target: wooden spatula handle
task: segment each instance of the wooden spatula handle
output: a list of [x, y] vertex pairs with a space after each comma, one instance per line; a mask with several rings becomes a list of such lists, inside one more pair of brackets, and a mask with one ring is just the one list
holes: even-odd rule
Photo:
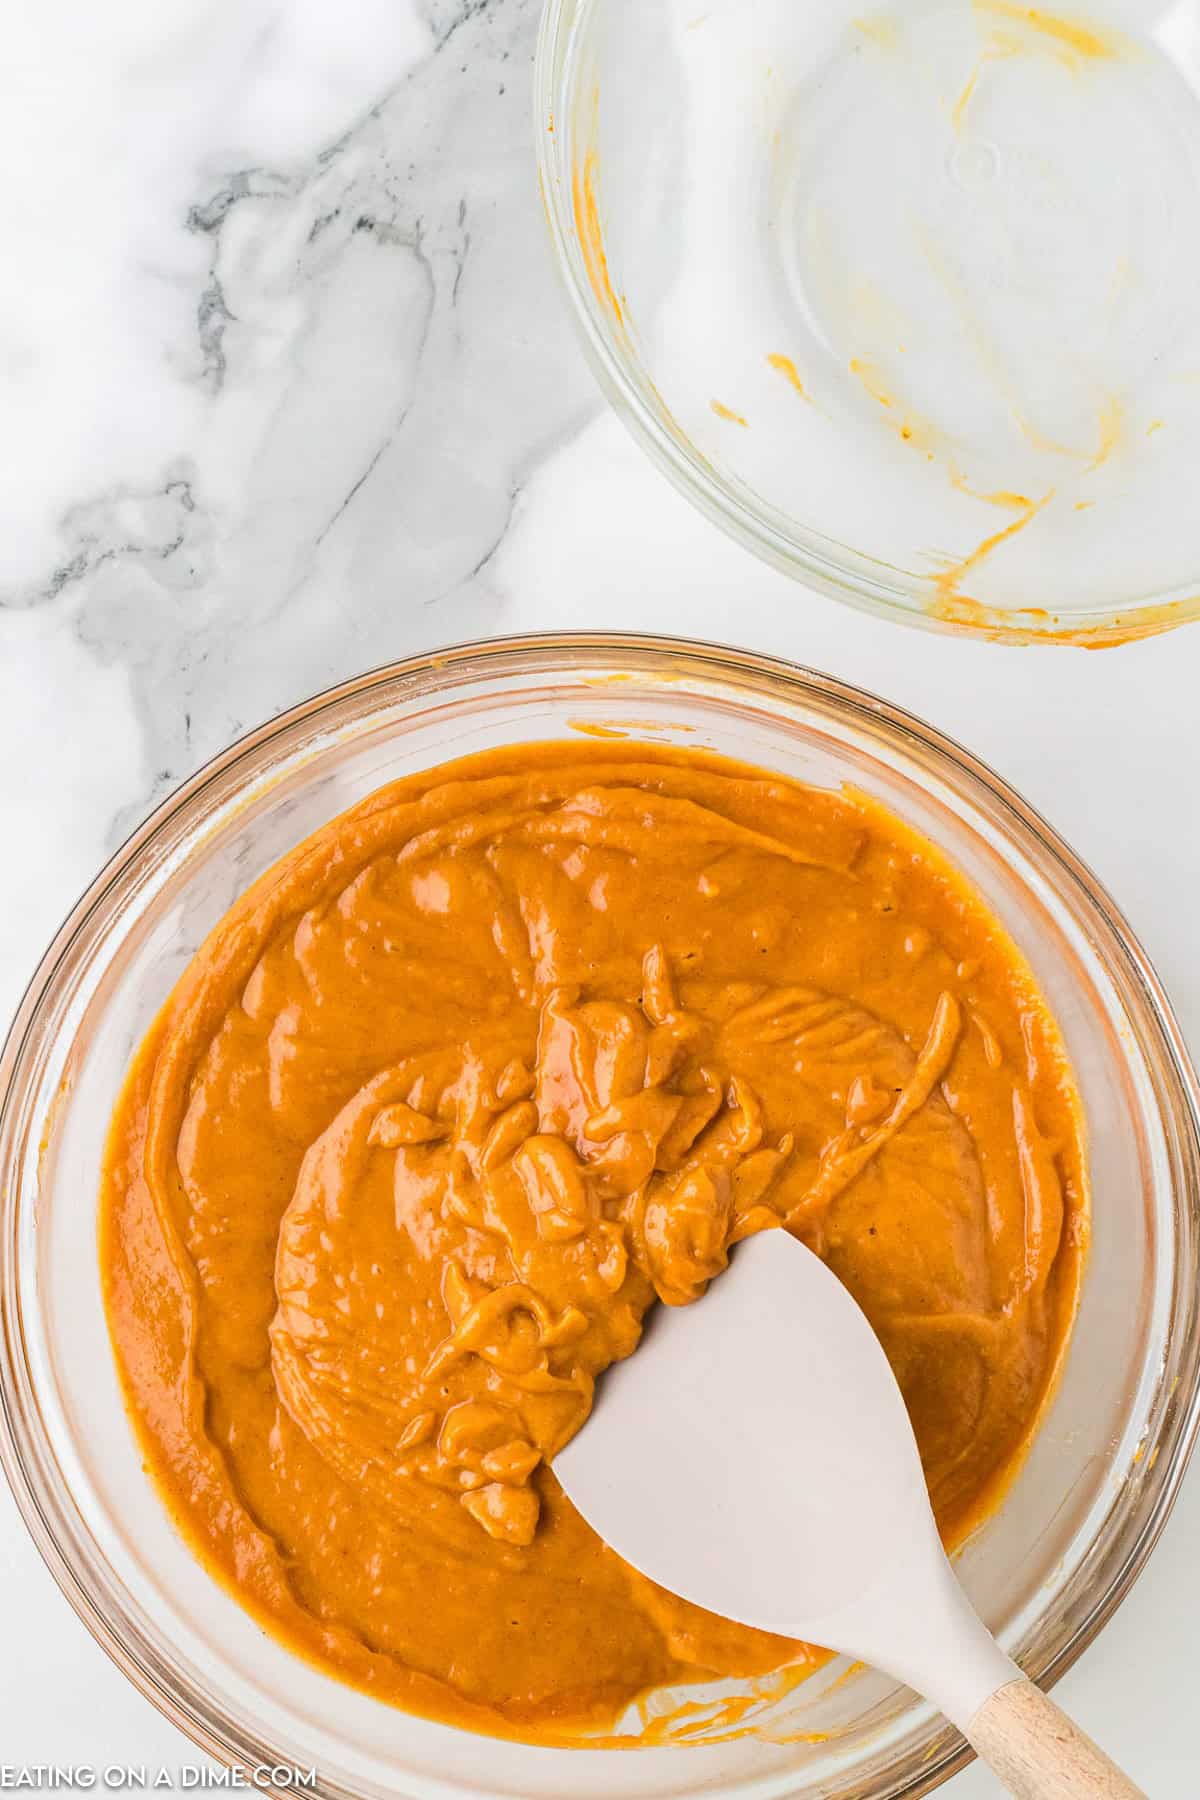
[[965, 1734], [976, 1751], [1018, 1800], [1148, 1800], [1144, 1793], [1045, 1695], [1023, 1676], [996, 1691], [971, 1719]]

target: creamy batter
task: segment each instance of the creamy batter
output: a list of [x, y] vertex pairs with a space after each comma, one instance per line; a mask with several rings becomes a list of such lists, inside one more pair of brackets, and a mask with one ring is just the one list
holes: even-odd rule
[[1057, 1030], [1025, 965], [995, 919], [934, 849], [865, 797], [813, 790], [709, 755], [646, 745], [567, 742], [492, 752], [384, 788], [281, 860], [231, 910], [194, 959], [137, 1057], [115, 1117], [103, 1185], [101, 1247], [110, 1326], [132, 1414], [154, 1476], [187, 1539], [260, 1621], [309, 1660], [399, 1706], [484, 1731], [558, 1743], [608, 1728], [648, 1689], [716, 1674], [751, 1678], [820, 1653], [713, 1617], [657, 1589], [602, 1546], [559, 1491], [551, 1459], [587, 1418], [596, 1377], [635, 1349], [647, 1307], [697, 1301], [740, 1237], [789, 1228], [824, 1257], [864, 1307], [889, 1355], [911, 1413], [942, 1534], [953, 1545], [994, 1506], [1032, 1434], [1070, 1330], [1088, 1224], [1079, 1104]]

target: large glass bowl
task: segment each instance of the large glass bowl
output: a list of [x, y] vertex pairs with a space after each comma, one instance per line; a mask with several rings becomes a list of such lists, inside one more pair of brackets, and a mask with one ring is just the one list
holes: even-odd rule
[[674, 1749], [549, 1751], [475, 1737], [391, 1710], [310, 1667], [273, 1642], [206, 1573], [174, 1531], [147, 1478], [122, 1406], [103, 1314], [96, 1247], [97, 1182], [106, 1128], [128, 1058], [193, 951], [241, 890], [295, 842], [383, 782], [479, 748], [569, 736], [582, 727], [713, 749], [819, 784], [865, 789], [934, 840], [968, 873], [1028, 957], [1063, 1028], [1088, 1112], [1095, 1200], [1094, 1244], [1068, 1366], [1042, 1430], [1002, 1508], [961, 1553], [962, 1579], [1003, 1644], [1037, 1680], [1053, 1682], [1110, 1618], [1152, 1549], [1182, 1477], [1197, 1419], [1200, 1157], [1195, 1079], [1154, 973], [1110, 899], [1043, 821], [971, 755], [878, 699], [787, 664], [715, 646], [592, 634], [469, 645], [374, 672], [295, 708], [225, 752], [162, 806], [102, 872], [54, 940], [18, 1013], [0, 1065], [3, 1462], [32, 1535], [64, 1591], [101, 1644], [149, 1698], [200, 1744], [231, 1762], [315, 1766], [326, 1795], [575, 1797], [643, 1796], [919, 1795], [961, 1765], [964, 1745], [930, 1707], [879, 1675], [833, 1668], [761, 1710], [759, 1735]]
[[711, 519], [789, 574], [859, 606], [906, 620], [1021, 641], [1121, 642], [1200, 616], [1200, 512], [1193, 500], [1200, 441], [1200, 0], [1081, 0], [1038, 8], [996, 0], [546, 0], [536, 66], [535, 130], [552, 245], [583, 340], [609, 398], [664, 471]]

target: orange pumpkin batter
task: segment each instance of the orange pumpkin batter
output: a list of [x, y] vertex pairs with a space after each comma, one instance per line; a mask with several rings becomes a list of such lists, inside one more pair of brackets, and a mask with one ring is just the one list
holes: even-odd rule
[[596, 1376], [635, 1348], [647, 1306], [696, 1300], [741, 1236], [782, 1223], [825, 1256], [871, 1317], [905, 1391], [943, 1535], [955, 1542], [996, 1502], [1035, 1426], [1072, 1322], [1088, 1219], [1078, 1100], [1058, 1034], [1024, 963], [989, 912], [935, 850], [866, 798], [820, 792], [702, 753], [639, 745], [558, 743], [485, 754], [385, 788], [316, 834], [262, 877], [209, 936], [136, 1059], [113, 1124], [103, 1187], [101, 1248], [109, 1321], [133, 1418], [172, 1515], [212, 1568], [274, 1633], [321, 1666], [399, 1706], [485, 1731], [559, 1743], [612, 1726], [630, 1701], [656, 1687], [715, 1673], [753, 1677], [815, 1653], [700, 1612], [635, 1575], [597, 1540], [563, 1498], [547, 1463], [587, 1417]]

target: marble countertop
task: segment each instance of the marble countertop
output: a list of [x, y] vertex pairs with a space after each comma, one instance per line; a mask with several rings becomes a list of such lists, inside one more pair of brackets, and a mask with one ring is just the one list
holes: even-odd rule
[[[537, 0], [120, 0], [100, 9], [42, 0], [9, 12], [0, 82], [0, 139], [6, 154], [0, 320], [6, 459], [0, 505], [0, 834], [9, 847], [0, 949], [0, 1010], [7, 1016], [61, 915], [109, 852], [164, 793], [242, 730], [336, 679], [394, 657], [462, 638], [543, 627], [624, 626], [721, 638], [791, 657], [881, 692], [963, 739], [1040, 807], [1108, 884], [1156, 960], [1195, 1048], [1200, 1049], [1200, 960], [1194, 954], [1200, 839], [1194, 780], [1200, 736], [1200, 627], [1119, 651], [1007, 650], [871, 622], [752, 561], [678, 498], [602, 405], [575, 341], [549, 260], [532, 161], [529, 87]], [[181, 1765], [196, 1755], [107, 1662], [57, 1592], [0, 1488], [0, 1573], [6, 1618], [24, 1622], [0, 1635], [0, 1762]], [[1153, 1561], [1119, 1616], [1062, 1686], [1061, 1697], [1159, 1800], [1195, 1795], [1193, 1620], [1200, 1605], [1200, 1477], [1192, 1477]], [[947, 1789], [962, 1800], [998, 1791], [974, 1768]]]

